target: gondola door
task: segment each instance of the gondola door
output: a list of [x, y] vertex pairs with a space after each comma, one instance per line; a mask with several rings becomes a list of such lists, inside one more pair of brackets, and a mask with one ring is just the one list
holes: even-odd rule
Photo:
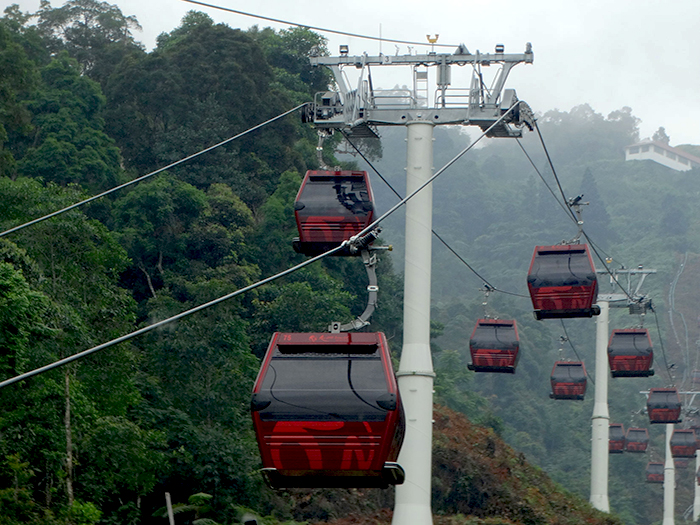
[[557, 361], [552, 369], [551, 380], [552, 393], [549, 398], [561, 400], [584, 400], [587, 383], [587, 375], [583, 362]]
[[404, 474], [396, 460], [403, 438], [405, 425], [402, 406], [385, 336], [381, 333], [308, 333], [304, 334], [274, 333], [255, 385], [251, 404], [254, 426], [262, 459], [264, 473], [269, 484], [275, 488], [298, 487], [385, 487], [403, 482]]
[[647, 449], [649, 441], [649, 434], [647, 428], [628, 428], [626, 436], [626, 445], [625, 449], [627, 452], [638, 453], [645, 453]]
[[647, 464], [645, 474], [647, 483], [653, 483], [662, 484], [664, 481], [664, 464], [660, 462], [651, 462]]
[[670, 442], [671, 455], [675, 458], [695, 458], [697, 446], [694, 431], [691, 429], [674, 429]]
[[626, 437], [623, 425], [621, 424], [609, 424], [609, 453], [615, 454], [619, 454], [624, 452], [626, 443]]
[[653, 424], [679, 423], [681, 420], [681, 411], [682, 405], [676, 388], [652, 388], [649, 392], [647, 400], [647, 410], [650, 421]]
[[[299, 237], [293, 241], [294, 250], [308, 256], [315, 256], [340, 246], [342, 242], [359, 233], [373, 221], [374, 203], [368, 175], [363, 171], [337, 171], [311, 170], [306, 173], [296, 198], [294, 207]], [[333, 255], [352, 255], [348, 250], [340, 250]]]
[[648, 330], [637, 328], [632, 329], [617, 329], [612, 331], [608, 346], [608, 358], [612, 377], [648, 377], [654, 375], [652, 368], [653, 358], [652, 345]]
[[479, 319], [472, 333], [470, 340], [470, 351], [472, 359], [472, 363], [468, 365], [468, 369], [481, 372], [514, 373], [519, 359], [519, 341], [516, 320]]
[[568, 244], [570, 245], [538, 246], [535, 249], [528, 273], [527, 282], [536, 319], [590, 317], [600, 314], [599, 306], [593, 304], [597, 300], [598, 287], [596, 273], [587, 244]]

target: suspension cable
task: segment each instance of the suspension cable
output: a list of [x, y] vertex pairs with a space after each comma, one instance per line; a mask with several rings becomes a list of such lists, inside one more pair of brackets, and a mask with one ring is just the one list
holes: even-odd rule
[[[565, 337], [576, 357], [578, 361], [583, 362], [569, 336], [563, 319], [560, 319], [561, 325], [564, 331]], [[591, 384], [595, 385], [594, 377], [587, 371], [587, 375], [591, 380]]]
[[178, 314], [107, 342], [36, 369], [0, 382], [0, 389], [26, 379], [57, 368], [88, 356], [99, 351], [129, 340], [156, 329], [160, 327], [216, 305], [222, 302], [262, 286], [290, 274], [323, 258], [331, 255], [345, 248], [349, 241], [344, 241], [341, 245], [326, 252], [305, 261], [289, 269], [228, 294]]
[[370, 40], [411, 45], [415, 45], [453, 48], [457, 48], [457, 45], [407, 41], [370, 36], [358, 34], [342, 31], [312, 26], [254, 14], [230, 8], [215, 5], [193, 0], [182, 0], [189, 3], [250, 17], [263, 20], [312, 30], [322, 32]]
[[[575, 214], [567, 204], [562, 204], [559, 200], [538, 169], [519, 141], [518, 142], [521, 148], [544, 183], [547, 188], [558, 203], [566, 210], [567, 214], [580, 228], [581, 233], [583, 234], [594, 253], [612, 279], [632, 303], [634, 300], [627, 290], [622, 286], [604, 258], [601, 256], [598, 245], [592, 241], [590, 237], [578, 223], [578, 220]], [[568, 202], [550, 156], [539, 127], [535, 119], [535, 126], [549, 165], [561, 194], [564, 203]]]
[[664, 345], [657, 313], [655, 308], [652, 310], [654, 314], [657, 330], [658, 335], [661, 346], [663, 358], [664, 360], [665, 368], [669, 376], [671, 384], [675, 387], [675, 382], [673, 377], [671, 374], [670, 369], [667, 358]]
[[155, 329], [168, 323], [175, 321], [266, 284], [296, 271], [316, 261], [346, 248], [350, 244], [374, 230], [376, 226], [426, 187], [449, 167], [481, 140], [490, 130], [501, 122], [520, 102], [516, 102], [498, 119], [472, 144], [463, 150], [425, 182], [391, 209], [359, 233], [335, 248], [299, 264], [287, 270], [204, 304], [110, 341], [42, 367], [7, 380], [0, 382], [0, 389], [4, 387], [72, 362], [119, 343], [126, 341]]
[[[494, 291], [518, 297], [529, 298], [529, 296], [499, 289], [495, 287], [486, 279], [482, 276], [458, 253], [433, 229], [431, 229], [432, 234], [454, 255], [477, 277], [481, 280]], [[399, 200], [403, 199], [401, 195], [381, 173], [377, 169], [355, 144], [350, 139], [349, 135], [342, 129], [341, 132], [346, 140], [355, 150], [369, 166], [374, 172], [396, 196]]]
[[522, 151], [541, 180], [547, 189], [560, 207], [569, 215], [568, 207], [564, 204], [559, 199], [553, 190], [545, 179], [543, 175], [536, 165], [531, 157], [525, 149], [520, 139], [516, 139], [516, 140]]
[[59, 210], [17, 226], [0, 233], [0, 238], [32, 225], [39, 223], [89, 203], [124, 188], [142, 181], [157, 174], [195, 158], [235, 140], [286, 116], [304, 106], [305, 102], [281, 114], [236, 135], [198, 152], [156, 170], [147, 174], [120, 185], [94, 196]]
[[[536, 119], [535, 121], [535, 128], [537, 132], [549, 165], [551, 169], [560, 192], [563, 199], [564, 203], [568, 202], [555, 169], [550, 155], [545, 143]], [[578, 223], [578, 221], [574, 213], [571, 208], [567, 206], [567, 210], [575, 222]]]
[[521, 102], [517, 101], [511, 106], [493, 123], [471, 144], [465, 148], [449, 161], [441, 168], [412, 192], [360, 232], [351, 238], [351, 242], [356, 239], [360, 238], [373, 230], [384, 220], [391, 215], [421, 191], [429, 185], [439, 176], [470, 150], [494, 128], [504, 120]]

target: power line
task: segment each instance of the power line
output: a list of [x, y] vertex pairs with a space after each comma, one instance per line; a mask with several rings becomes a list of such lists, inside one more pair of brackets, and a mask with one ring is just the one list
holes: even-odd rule
[[64, 208], [28, 222], [17, 226], [0, 233], [0, 238], [12, 233], [54, 217], [89, 203], [124, 188], [142, 181], [157, 174], [188, 161], [224, 145], [286, 116], [304, 106], [305, 103], [300, 105], [234, 136], [189, 156], [137, 178], [99, 194]]
[[377, 37], [318, 27], [264, 16], [224, 7], [193, 0], [183, 0], [183, 1], [194, 4], [219, 10], [233, 13], [249, 17], [302, 28], [328, 33], [370, 40], [411, 45], [423, 45], [435, 47], [457, 48], [457, 45], [449, 44], [443, 44], [408, 41], [393, 39], [389, 39], [382, 37]]
[[186, 317], [271, 282], [294, 272], [344, 248], [348, 241], [344, 241], [341, 245], [284, 271], [253, 284], [171, 317], [112, 340], [55, 362], [0, 382], [0, 389], [36, 375], [49, 371], [90, 355], [99, 351], [129, 340], [170, 323]]
[[[459, 254], [433, 229], [431, 229], [432, 234], [454, 255], [476, 276], [480, 279], [494, 291], [518, 297], [529, 298], [529, 296], [512, 292], [501, 290], [495, 287], [487, 280], [482, 276]], [[381, 173], [377, 169], [355, 144], [350, 139], [350, 138], [346, 132], [341, 130], [341, 132], [347, 141], [370, 167], [380, 178], [385, 184], [396, 196], [400, 200], [402, 199], [401, 195]]]

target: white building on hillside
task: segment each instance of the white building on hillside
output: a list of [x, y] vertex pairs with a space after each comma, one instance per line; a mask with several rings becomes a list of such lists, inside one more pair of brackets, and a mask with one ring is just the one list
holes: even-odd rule
[[700, 158], [663, 143], [646, 139], [642, 141], [625, 147], [625, 161], [638, 160], [651, 160], [677, 171], [686, 171], [691, 169], [700, 167]]

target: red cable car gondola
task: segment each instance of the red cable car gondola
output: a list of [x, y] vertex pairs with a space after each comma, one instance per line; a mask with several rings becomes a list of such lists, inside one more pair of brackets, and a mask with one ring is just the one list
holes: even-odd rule
[[693, 458], [696, 454], [697, 445], [694, 431], [690, 429], [675, 429], [673, 432], [670, 442], [671, 455], [675, 458]]
[[515, 320], [485, 319], [479, 319], [472, 333], [470, 340], [470, 350], [472, 361], [468, 368], [477, 372], [487, 372], [514, 373], [519, 359], [519, 337]]
[[[372, 222], [374, 208], [372, 191], [367, 173], [363, 171], [332, 171], [312, 170], [307, 171], [296, 198], [294, 207], [299, 236], [293, 243], [295, 251], [310, 256], [318, 255], [341, 245], [346, 240], [359, 233]], [[349, 251], [339, 251], [334, 255], [351, 255]]]
[[652, 345], [648, 330], [637, 328], [631, 329], [617, 329], [612, 332], [608, 347], [608, 358], [612, 377], [647, 377], [655, 374], [652, 369], [653, 357]]
[[622, 424], [609, 424], [609, 453], [623, 453], [625, 449], [626, 439], [624, 428]]
[[691, 380], [693, 384], [700, 384], [700, 370], [692, 370], [691, 375]]
[[598, 288], [595, 270], [587, 244], [572, 244], [568, 245], [539, 246], [535, 248], [528, 274], [527, 281], [536, 319], [588, 317], [600, 314], [600, 308], [594, 304], [597, 298]]
[[587, 375], [583, 362], [556, 361], [552, 370], [551, 377], [552, 392], [549, 398], [556, 399], [584, 400], [587, 382]]
[[664, 464], [660, 462], [649, 462], [645, 470], [646, 480], [647, 483], [664, 483]]
[[689, 458], [683, 458], [685, 457], [681, 458], [674, 458], [674, 465], [675, 469], [684, 469], [688, 468], [690, 460]]
[[404, 414], [385, 336], [381, 333], [274, 333], [254, 387], [251, 405], [256, 436], [261, 454], [264, 476], [273, 488], [302, 487], [385, 487], [403, 483], [404, 471], [396, 462], [405, 429]]
[[654, 424], [677, 423], [681, 421], [680, 417], [682, 405], [676, 388], [652, 388], [648, 394], [647, 407], [650, 423]]
[[645, 453], [647, 449], [649, 441], [649, 434], [647, 428], [628, 428], [626, 436], [626, 446], [625, 450], [628, 452], [639, 453]]

